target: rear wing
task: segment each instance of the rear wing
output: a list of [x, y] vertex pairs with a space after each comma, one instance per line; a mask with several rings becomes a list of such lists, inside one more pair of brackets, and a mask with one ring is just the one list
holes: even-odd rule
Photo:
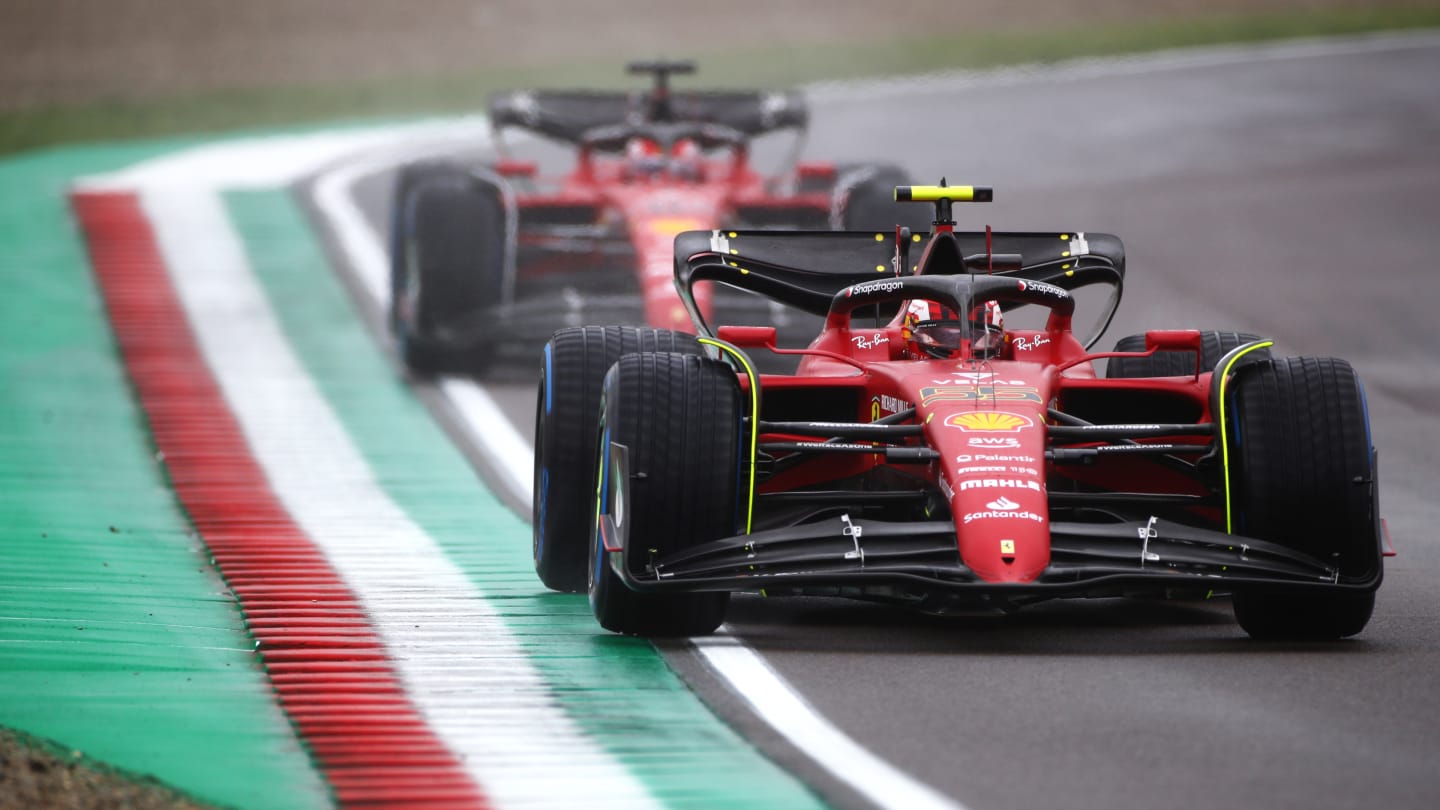
[[[491, 96], [488, 114], [496, 132], [509, 127], [520, 127], [550, 138], [571, 143], [580, 143], [586, 133], [599, 127], [651, 122], [651, 95], [649, 91], [544, 90], [540, 91], [513, 91]], [[671, 90], [668, 99], [668, 121], [724, 125], [751, 137], [783, 129], [804, 130], [808, 123], [808, 109], [802, 94], [792, 91]]]
[[[852, 284], [917, 272], [926, 234], [913, 234], [904, 254], [908, 267], [901, 268], [897, 260], [902, 256], [893, 233], [869, 231], [772, 231], [719, 230], [682, 232], [675, 239], [675, 281], [700, 335], [713, 334], [695, 305], [692, 287], [697, 281], [713, 281], [756, 293], [791, 307], [820, 316], [827, 315], [834, 295]], [[1104, 282], [1115, 287], [1109, 315], [1117, 308], [1124, 275], [1125, 257], [1122, 240], [1113, 234], [1055, 231], [1039, 232], [994, 232], [988, 235], [984, 232], [939, 233], [926, 274], [986, 273], [1051, 283], [1068, 290]], [[944, 255], [956, 256], [953, 262], [938, 261]], [[1099, 331], [1110, 321], [1107, 314]]]

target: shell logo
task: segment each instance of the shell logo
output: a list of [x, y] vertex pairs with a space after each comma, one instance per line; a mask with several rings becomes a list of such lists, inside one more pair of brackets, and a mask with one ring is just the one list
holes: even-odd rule
[[1035, 424], [1030, 418], [1022, 415], [1002, 412], [984, 411], [971, 411], [952, 415], [946, 419], [944, 425], [957, 427], [964, 431], [1001, 432], [1018, 433], [1022, 428], [1031, 427]]

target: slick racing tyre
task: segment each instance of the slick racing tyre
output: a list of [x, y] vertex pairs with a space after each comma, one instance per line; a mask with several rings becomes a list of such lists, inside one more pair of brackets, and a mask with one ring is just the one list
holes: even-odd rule
[[[1109, 358], [1106, 373], [1107, 378], [1140, 378], [1170, 376], [1187, 376], [1195, 373], [1195, 356], [1189, 351], [1159, 351], [1148, 357]], [[1213, 371], [1218, 361], [1231, 350], [1247, 343], [1262, 339], [1259, 335], [1230, 331], [1203, 331], [1201, 335], [1200, 372]], [[1146, 350], [1144, 334], [1122, 337], [1115, 345], [1114, 352], [1142, 352]], [[1246, 361], [1267, 359], [1271, 353], [1266, 347], [1246, 355]]]
[[[1377, 529], [1374, 463], [1363, 391], [1357, 375], [1346, 361], [1330, 358], [1278, 358], [1242, 369], [1231, 384], [1233, 410], [1226, 427], [1231, 431], [1231, 487], [1236, 533], [1266, 540], [1306, 553], [1339, 569], [1339, 582], [1378, 581], [1382, 562]], [[1234, 612], [1241, 627], [1252, 637], [1267, 639], [1335, 639], [1359, 634], [1369, 620], [1374, 604], [1375, 590], [1306, 590], [1238, 590], [1234, 596]]]
[[[719, 360], [671, 353], [644, 353], [623, 356], [606, 376], [598, 435], [601, 477], [594, 514], [618, 515], [626, 487], [629, 499], [623, 502], [624, 521], [628, 521], [628, 540], [622, 563], [637, 577], [654, 577], [647, 569], [650, 561], [737, 532], [740, 410], [740, 392], [734, 371]], [[712, 633], [722, 622], [729, 599], [729, 592], [644, 594], [630, 590], [612, 568], [611, 555], [604, 548], [597, 525], [591, 545], [589, 596], [593, 611], [602, 626], [615, 632], [649, 637], [698, 635]], [[628, 447], [629, 476], [620, 481], [611, 463], [610, 442]]]
[[533, 553], [537, 575], [548, 588], [564, 592], [585, 591], [596, 471], [595, 440], [602, 383], [607, 370], [626, 353], [658, 351], [700, 355], [703, 349], [692, 335], [647, 328], [589, 326], [558, 330], [543, 350], [536, 411], [533, 519]]
[[501, 189], [459, 165], [431, 163], [406, 167], [398, 178], [393, 203], [391, 250], [391, 301], [389, 320], [400, 357], [409, 370], [424, 375], [447, 372], [483, 372], [491, 353], [478, 344], [487, 313], [504, 297], [509, 246], [507, 215]]
[[873, 230], [892, 234], [897, 224], [910, 227], [914, 232], [928, 232], [931, 227], [931, 211], [926, 206], [895, 202], [894, 187], [911, 183], [907, 173], [899, 167], [888, 164], [864, 164], [838, 167], [831, 214], [832, 226], [842, 230]]

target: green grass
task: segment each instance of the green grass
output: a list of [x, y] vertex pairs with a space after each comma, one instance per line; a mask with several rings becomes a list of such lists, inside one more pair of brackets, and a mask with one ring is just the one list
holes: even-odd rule
[[[1404, 8], [1347, 9], [1234, 16], [1212, 16], [1101, 27], [981, 31], [869, 42], [827, 43], [787, 42], [783, 45], [693, 52], [700, 60], [704, 84], [711, 86], [782, 86], [815, 81], [1040, 62], [1230, 42], [1246, 42], [1440, 26], [1440, 3]], [[513, 67], [459, 75], [263, 89], [239, 89], [192, 96], [102, 102], [0, 112], [0, 155], [60, 143], [297, 126], [463, 112], [479, 110], [490, 92], [513, 87], [578, 86], [602, 88], [637, 86], [634, 78], [623, 75], [618, 57], [612, 61], [580, 61], [535, 67]]]

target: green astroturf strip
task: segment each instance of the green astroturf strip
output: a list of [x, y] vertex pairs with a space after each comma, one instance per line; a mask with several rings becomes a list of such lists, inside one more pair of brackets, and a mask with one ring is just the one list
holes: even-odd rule
[[36, 153], [0, 163], [0, 369], [0, 726], [14, 728], [132, 773], [145, 774], [207, 802], [253, 808], [309, 808], [329, 805], [329, 795], [274, 700], [236, 608], [170, 491], [121, 364], [64, 191], [72, 177], [116, 168], [176, 147], [177, 143]]
[[592, 619], [585, 596], [548, 593], [535, 576], [530, 555], [530, 529], [483, 487], [470, 467], [396, 373], [360, 321], [297, 206], [285, 192], [227, 193], [226, 202], [255, 270], [293, 347], [391, 497], [432, 537], [491, 600], [575, 721], [626, 765], [660, 798], [675, 807], [815, 807], [819, 803], [804, 787], [770, 763], [699, 703], [648, 642], [605, 633]]

